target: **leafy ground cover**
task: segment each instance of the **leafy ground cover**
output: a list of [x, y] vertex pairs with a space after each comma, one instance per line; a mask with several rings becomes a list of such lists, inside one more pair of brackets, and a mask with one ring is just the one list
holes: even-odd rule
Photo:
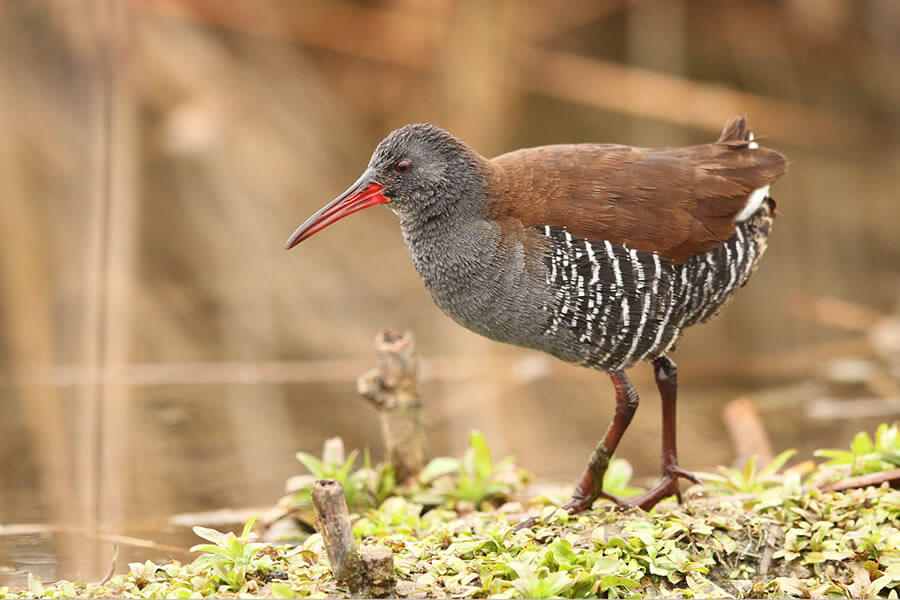
[[[706, 485], [695, 487], [684, 505], [663, 504], [649, 513], [637, 509], [622, 511], [600, 502], [589, 514], [572, 516], [554, 507], [566, 497], [564, 491], [527, 495], [526, 477], [508, 458], [495, 463], [483, 436], [473, 432], [464, 458], [435, 458], [415, 482], [398, 487], [386, 465], [372, 467], [368, 458], [354, 471], [355, 453], [345, 459], [340, 445], [330, 442], [321, 458], [301, 454], [298, 459], [311, 472], [292, 481], [290, 493], [281, 501], [282, 519], [310, 520], [309, 490], [316, 477], [341, 479], [351, 511], [355, 511], [354, 530], [361, 546], [384, 546], [394, 551], [398, 597], [474, 598], [707, 597], [898, 597], [900, 586], [900, 492], [886, 484], [839, 491], [823, 491], [828, 482], [893, 470], [900, 466], [900, 438], [897, 426], [881, 425], [873, 437], [859, 433], [848, 450], [823, 450], [816, 454], [829, 460], [818, 465], [809, 460], [782, 471], [791, 454], [786, 452], [761, 470], [751, 460], [743, 470], [724, 468], [703, 477]], [[131, 598], [271, 597], [347, 597], [331, 576], [321, 537], [313, 533], [294, 543], [264, 543], [254, 539], [252, 520], [239, 535], [196, 526], [195, 533], [206, 542], [192, 548], [200, 554], [192, 563], [132, 563], [126, 573], [115, 574], [102, 584], [62, 581], [46, 585], [32, 577], [26, 590], [0, 589], [0, 598], [126, 597]], [[629, 488], [630, 469], [624, 461], [614, 461], [606, 477], [607, 489], [623, 496], [640, 490]], [[543, 520], [531, 529], [513, 531], [512, 524], [525, 514], [538, 511]]]

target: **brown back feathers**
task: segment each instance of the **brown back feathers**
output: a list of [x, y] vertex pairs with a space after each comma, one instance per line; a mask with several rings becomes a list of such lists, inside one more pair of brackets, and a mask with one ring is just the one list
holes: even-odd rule
[[677, 148], [648, 149], [609, 144], [556, 145], [518, 150], [492, 159], [489, 174], [490, 216], [499, 220], [515, 219], [525, 226], [563, 226], [574, 235], [594, 241], [606, 240], [629, 247], [654, 252], [676, 263], [683, 263], [695, 255], [709, 250], [729, 238], [735, 231], [735, 216], [744, 208], [752, 191], [772, 183], [785, 172], [787, 164], [783, 155], [771, 149], [751, 147], [749, 127], [745, 117], [733, 117], [726, 125], [719, 139], [711, 144]]

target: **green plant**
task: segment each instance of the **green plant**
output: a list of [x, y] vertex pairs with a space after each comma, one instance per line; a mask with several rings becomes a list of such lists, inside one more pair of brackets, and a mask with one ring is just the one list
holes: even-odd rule
[[380, 505], [385, 499], [395, 494], [397, 486], [391, 465], [383, 464], [373, 468], [368, 450], [364, 451], [364, 462], [361, 469], [352, 470], [359, 453], [355, 449], [345, 459], [343, 442], [338, 437], [325, 441], [321, 459], [302, 451], [296, 454], [297, 460], [306, 467], [310, 474], [293, 478], [293, 493], [288, 502], [291, 508], [303, 510], [312, 508], [311, 493], [314, 482], [320, 479], [332, 479], [341, 483], [349, 510], [353, 512], [361, 512], [371, 507]]
[[197, 526], [192, 528], [196, 535], [212, 543], [195, 545], [189, 551], [194, 552], [205, 552], [193, 564], [198, 567], [209, 567], [214, 575], [232, 591], [240, 591], [246, 582], [248, 573], [269, 570], [271, 566], [271, 558], [267, 556], [256, 557], [267, 544], [249, 541], [249, 536], [257, 517], [253, 517], [245, 525], [239, 538], [233, 532], [225, 533], [209, 528]]
[[339, 438], [332, 438], [324, 444], [321, 459], [307, 453], [301, 452], [296, 453], [297, 460], [306, 467], [310, 475], [302, 480], [301, 485], [294, 495], [292, 502], [294, 508], [308, 508], [312, 507], [311, 496], [312, 486], [316, 480], [325, 479], [334, 479], [342, 484], [348, 508], [352, 511], [360, 510], [366, 508], [369, 503], [367, 482], [369, 473], [363, 470], [352, 471], [359, 451], [354, 450], [345, 459], [343, 443]]
[[829, 459], [824, 466], [831, 466], [850, 467], [850, 475], [862, 475], [891, 469], [900, 466], [900, 437], [897, 425], [880, 424], [876, 431], [874, 442], [866, 432], [861, 432], [857, 434], [852, 442], [849, 450], [831, 449], [816, 450], [815, 455]]
[[755, 456], [750, 458], [743, 469], [720, 466], [717, 474], [703, 473], [696, 473], [700, 478], [711, 483], [710, 488], [714, 491], [725, 494], [740, 493], [750, 494], [759, 493], [782, 484], [784, 478], [778, 472], [791, 457], [795, 454], [796, 450], [790, 449], [779, 454], [764, 468], [757, 470]]
[[518, 578], [512, 581], [512, 585], [522, 598], [538, 599], [563, 598], [562, 594], [572, 586], [575, 581], [563, 571], [551, 572], [545, 567], [539, 567], [536, 573], [529, 564], [519, 561], [511, 561], [507, 564], [516, 574]]
[[[469, 512], [470, 506], [427, 507], [398, 495], [365, 512], [353, 525], [362, 547], [383, 546], [393, 550], [396, 577], [408, 597], [498, 598], [541, 597], [591, 598], [660, 597], [794, 597], [831, 598], [880, 597], [896, 599], [900, 584], [900, 491], [881, 485], [830, 493], [800, 485], [801, 468], [783, 469], [783, 458], [767, 469], [731, 470], [730, 492], [780, 481], [777, 472], [783, 470], [783, 482], [759, 493], [752, 502], [693, 503], [685, 507], [660, 510], [650, 517], [642, 511], [617, 511], [609, 507], [574, 515], [544, 505], [542, 526], [511, 532], [508, 511]], [[80, 581], [42, 582], [33, 576], [12, 590], [0, 586], [0, 598], [135, 598], [263, 597], [267, 598], [334, 597], [337, 591], [321, 535], [313, 534], [297, 547], [262, 545], [250, 539], [251, 522], [240, 532], [229, 534], [203, 528], [194, 529], [207, 542], [192, 549], [204, 553], [191, 563], [130, 562], [126, 573], [115, 573], [97, 584]], [[450, 498], [464, 462], [459, 459], [452, 470], [431, 483]], [[628, 471], [611, 465], [608, 484], [620, 494]], [[769, 574], [757, 573], [757, 564], [765, 552], [771, 557]], [[492, 477], [504, 480], [515, 473], [492, 464], [495, 470]], [[484, 448], [478, 440], [469, 447], [484, 460]]]
[[470, 432], [469, 446], [461, 460], [448, 457], [438, 457], [429, 462], [419, 475], [419, 482], [427, 488], [413, 496], [415, 501], [425, 504], [440, 504], [450, 499], [473, 503], [478, 506], [482, 501], [502, 499], [510, 494], [520, 479], [513, 466], [514, 457], [508, 456], [495, 464], [489, 447], [483, 435], [478, 430]]

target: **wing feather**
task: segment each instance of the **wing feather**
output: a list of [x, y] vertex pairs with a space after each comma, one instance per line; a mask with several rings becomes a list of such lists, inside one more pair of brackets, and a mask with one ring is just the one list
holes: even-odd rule
[[727, 123], [719, 139], [715, 143], [679, 148], [647, 149], [607, 144], [556, 145], [518, 150], [492, 159], [489, 182], [491, 217], [502, 219], [515, 218], [525, 226], [560, 226], [581, 237], [596, 241], [604, 240], [655, 253], [677, 263], [684, 263], [693, 256], [711, 249], [729, 238], [735, 231], [735, 218], [746, 204], [751, 192], [773, 182], [785, 172], [787, 164], [784, 156], [777, 151], [761, 147], [752, 148], [750, 131], [745, 117], [735, 117]]

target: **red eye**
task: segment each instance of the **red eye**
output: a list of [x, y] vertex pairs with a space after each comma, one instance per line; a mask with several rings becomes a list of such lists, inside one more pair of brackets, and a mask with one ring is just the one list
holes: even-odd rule
[[407, 172], [411, 166], [411, 163], [407, 160], [402, 160], [396, 163], [395, 167], [398, 172], [403, 173]]

